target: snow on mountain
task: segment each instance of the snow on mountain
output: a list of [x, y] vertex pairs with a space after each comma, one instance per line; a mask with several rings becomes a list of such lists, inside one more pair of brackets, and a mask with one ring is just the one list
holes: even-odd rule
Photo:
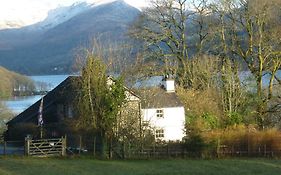
[[70, 6], [62, 6], [55, 9], [49, 11], [48, 14], [47, 18], [46, 18], [42, 21], [31, 26], [30, 25], [30, 29], [42, 29], [40, 30], [48, 29], [52, 28], [68, 20], [77, 15], [90, 9], [91, 7], [91, 5], [85, 2], [80, 3], [80, 2], [76, 3], [75, 3]]
[[[129, 5], [123, 1], [113, 1], [115, 2], [105, 4], [95, 5], [90, 4], [90, 9], [87, 10], [87, 6], [76, 4], [71, 8], [59, 8], [50, 12], [46, 20], [41, 22], [40, 25], [47, 24], [48, 18], [52, 23], [48, 25], [56, 26], [42, 30], [28, 30], [28, 27], [17, 29], [0, 31], [0, 64], [12, 70], [28, 74], [48, 73], [49, 74], [55, 73], [56, 74], [70, 71], [75, 59], [75, 55], [81, 51], [81, 48], [89, 48], [94, 38], [99, 38], [103, 45], [108, 45], [112, 43], [122, 43], [128, 39], [127, 33], [127, 29], [140, 13], [139, 10]], [[74, 16], [73, 13], [80, 13]], [[80, 10], [86, 8], [86, 11]], [[65, 22], [61, 22], [61, 20], [66, 20]], [[72, 13], [68, 13], [70, 9]], [[35, 23], [32, 27], [36, 27]]]
[[0, 21], [0, 30], [3, 29], [19, 28], [26, 25], [23, 21], [19, 20], [3, 20], [5, 21]]
[[131, 6], [136, 8], [140, 10], [143, 6], [144, 7], [148, 5], [149, 0], [85, 0], [89, 3], [91, 3], [95, 6], [101, 5], [104, 4], [111, 3], [115, 1], [123, 1]]
[[111, 3], [115, 1], [119, 1], [117, 0], [93, 0], [91, 1], [87, 1], [87, 2], [92, 4], [92, 7], [95, 7], [100, 5], [105, 4]]
[[66, 2], [75, 2], [71, 5], [67, 4], [61, 4], [57, 3], [56, 7], [53, 0], [51, 5], [45, 2], [49, 1], [47, 0], [44, 1], [45, 3], [38, 1], [34, 1], [37, 3], [26, 3], [31, 0], [21, 0], [21, 5], [15, 6], [13, 4], [9, 4], [12, 6], [5, 8], [0, 5], [0, 30], [2, 29], [19, 28], [29, 26], [28, 29], [34, 30], [39, 29], [48, 29], [68, 20], [73, 17], [91, 8], [106, 4], [111, 3], [115, 1], [123, 1], [128, 4], [134, 7], [139, 9], [142, 7], [146, 6], [146, 0], [81, 0], [77, 2], [79, 0], [69, 0]]
[[47, 18], [46, 18], [40, 22], [36, 23], [33, 25], [27, 27], [28, 29], [35, 30], [44, 30], [52, 28], [64, 22], [81, 13], [83, 13], [91, 9], [96, 8], [100, 6], [112, 3], [118, 1], [122, 2], [129, 5], [130, 6], [134, 7], [134, 6], [129, 4], [126, 0], [89, 0], [85, 2], [77, 2], [73, 4], [70, 6], [61, 6], [57, 8], [53, 9], [48, 12], [48, 14]]

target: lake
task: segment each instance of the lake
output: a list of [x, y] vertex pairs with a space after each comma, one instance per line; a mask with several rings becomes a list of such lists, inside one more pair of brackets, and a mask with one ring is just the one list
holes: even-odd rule
[[[36, 96], [15, 97], [12, 98], [8, 100], [4, 101], [9, 109], [15, 113], [18, 114], [25, 110], [26, 109], [41, 98], [43, 96], [39, 95], [34, 95]], [[31, 76], [29, 77], [35, 81], [35, 82], [39, 82], [47, 84], [47, 90], [50, 91], [67, 78], [70, 75], [45, 75], [43, 76]], [[156, 76], [156, 77], [149, 78], [151, 79], [144, 81], [146, 82], [141, 84], [147, 84], [144, 86], [158, 85], [162, 78], [163, 77]], [[248, 72], [241, 72], [240, 76], [242, 80], [243, 82], [243, 80], [248, 82], [247, 84], [252, 83], [251, 78], [249, 78], [251, 74]], [[270, 76], [266, 74], [263, 79], [265, 85], [269, 84], [269, 80]], [[281, 78], [281, 71], [278, 72], [278, 77]], [[35, 83], [37, 85], [41, 83]], [[39, 89], [39, 86], [35, 88]], [[138, 83], [136, 85], [138, 88]]]
[[[10, 110], [16, 114], [18, 114], [22, 112], [37, 101], [44, 96], [42, 95], [37, 95], [33, 96], [15, 97], [9, 99], [9, 100], [4, 101], [6, 105]], [[43, 76], [30, 76], [30, 78], [36, 82], [38, 82], [34, 84], [37, 85], [41, 83], [48, 85], [46, 90], [50, 91], [67, 78], [70, 75], [45, 75]], [[36, 87], [36, 89], [39, 89], [39, 87]]]

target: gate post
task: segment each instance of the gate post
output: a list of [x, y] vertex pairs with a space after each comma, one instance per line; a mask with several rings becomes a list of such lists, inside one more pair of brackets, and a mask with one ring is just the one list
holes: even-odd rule
[[25, 155], [28, 156], [30, 155], [30, 139], [31, 138], [27, 137], [25, 139]]
[[68, 137], [64, 136], [66, 137], [62, 137], [62, 156], [65, 156], [66, 154], [66, 138]]

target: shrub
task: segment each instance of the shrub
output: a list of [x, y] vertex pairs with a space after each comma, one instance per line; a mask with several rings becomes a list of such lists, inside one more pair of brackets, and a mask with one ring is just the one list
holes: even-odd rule
[[242, 124], [243, 120], [243, 119], [242, 115], [237, 112], [233, 112], [229, 114], [228, 113], [228, 117], [226, 123], [227, 126], [230, 126]]
[[186, 149], [186, 150], [192, 154], [192, 156], [198, 157], [202, 157], [202, 154], [207, 145], [206, 144], [204, 141], [204, 140], [201, 135], [197, 134], [193, 134], [195, 135], [191, 135], [188, 139], [187, 138], [185, 143]]
[[217, 146], [217, 150], [224, 154], [234, 154], [250, 156], [262, 156], [266, 155], [279, 154], [281, 147], [281, 132], [276, 129], [258, 130], [256, 126], [251, 125], [247, 126], [243, 125], [234, 125], [224, 129], [219, 129], [215, 131], [202, 133], [202, 136], [206, 143], [209, 143], [217, 141], [218, 145]]

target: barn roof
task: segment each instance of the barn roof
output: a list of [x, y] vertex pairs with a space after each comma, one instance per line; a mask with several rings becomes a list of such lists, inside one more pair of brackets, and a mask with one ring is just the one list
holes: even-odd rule
[[[70, 97], [68, 93], [73, 92], [74, 86], [73, 82], [77, 82], [77, 79], [78, 81], [80, 77], [76, 76], [69, 76], [69, 77], [65, 79], [65, 80], [52, 90], [43, 97], [44, 98], [43, 109], [43, 113], [48, 111], [50, 106], [58, 100], [62, 98], [68, 97], [69, 98]], [[29, 122], [31, 121], [36, 122], [37, 120], [38, 113], [41, 99], [35, 103], [24, 111], [9, 121], [7, 124], [8, 125], [21, 122]], [[44, 115], [43, 115], [43, 119], [44, 119]]]

